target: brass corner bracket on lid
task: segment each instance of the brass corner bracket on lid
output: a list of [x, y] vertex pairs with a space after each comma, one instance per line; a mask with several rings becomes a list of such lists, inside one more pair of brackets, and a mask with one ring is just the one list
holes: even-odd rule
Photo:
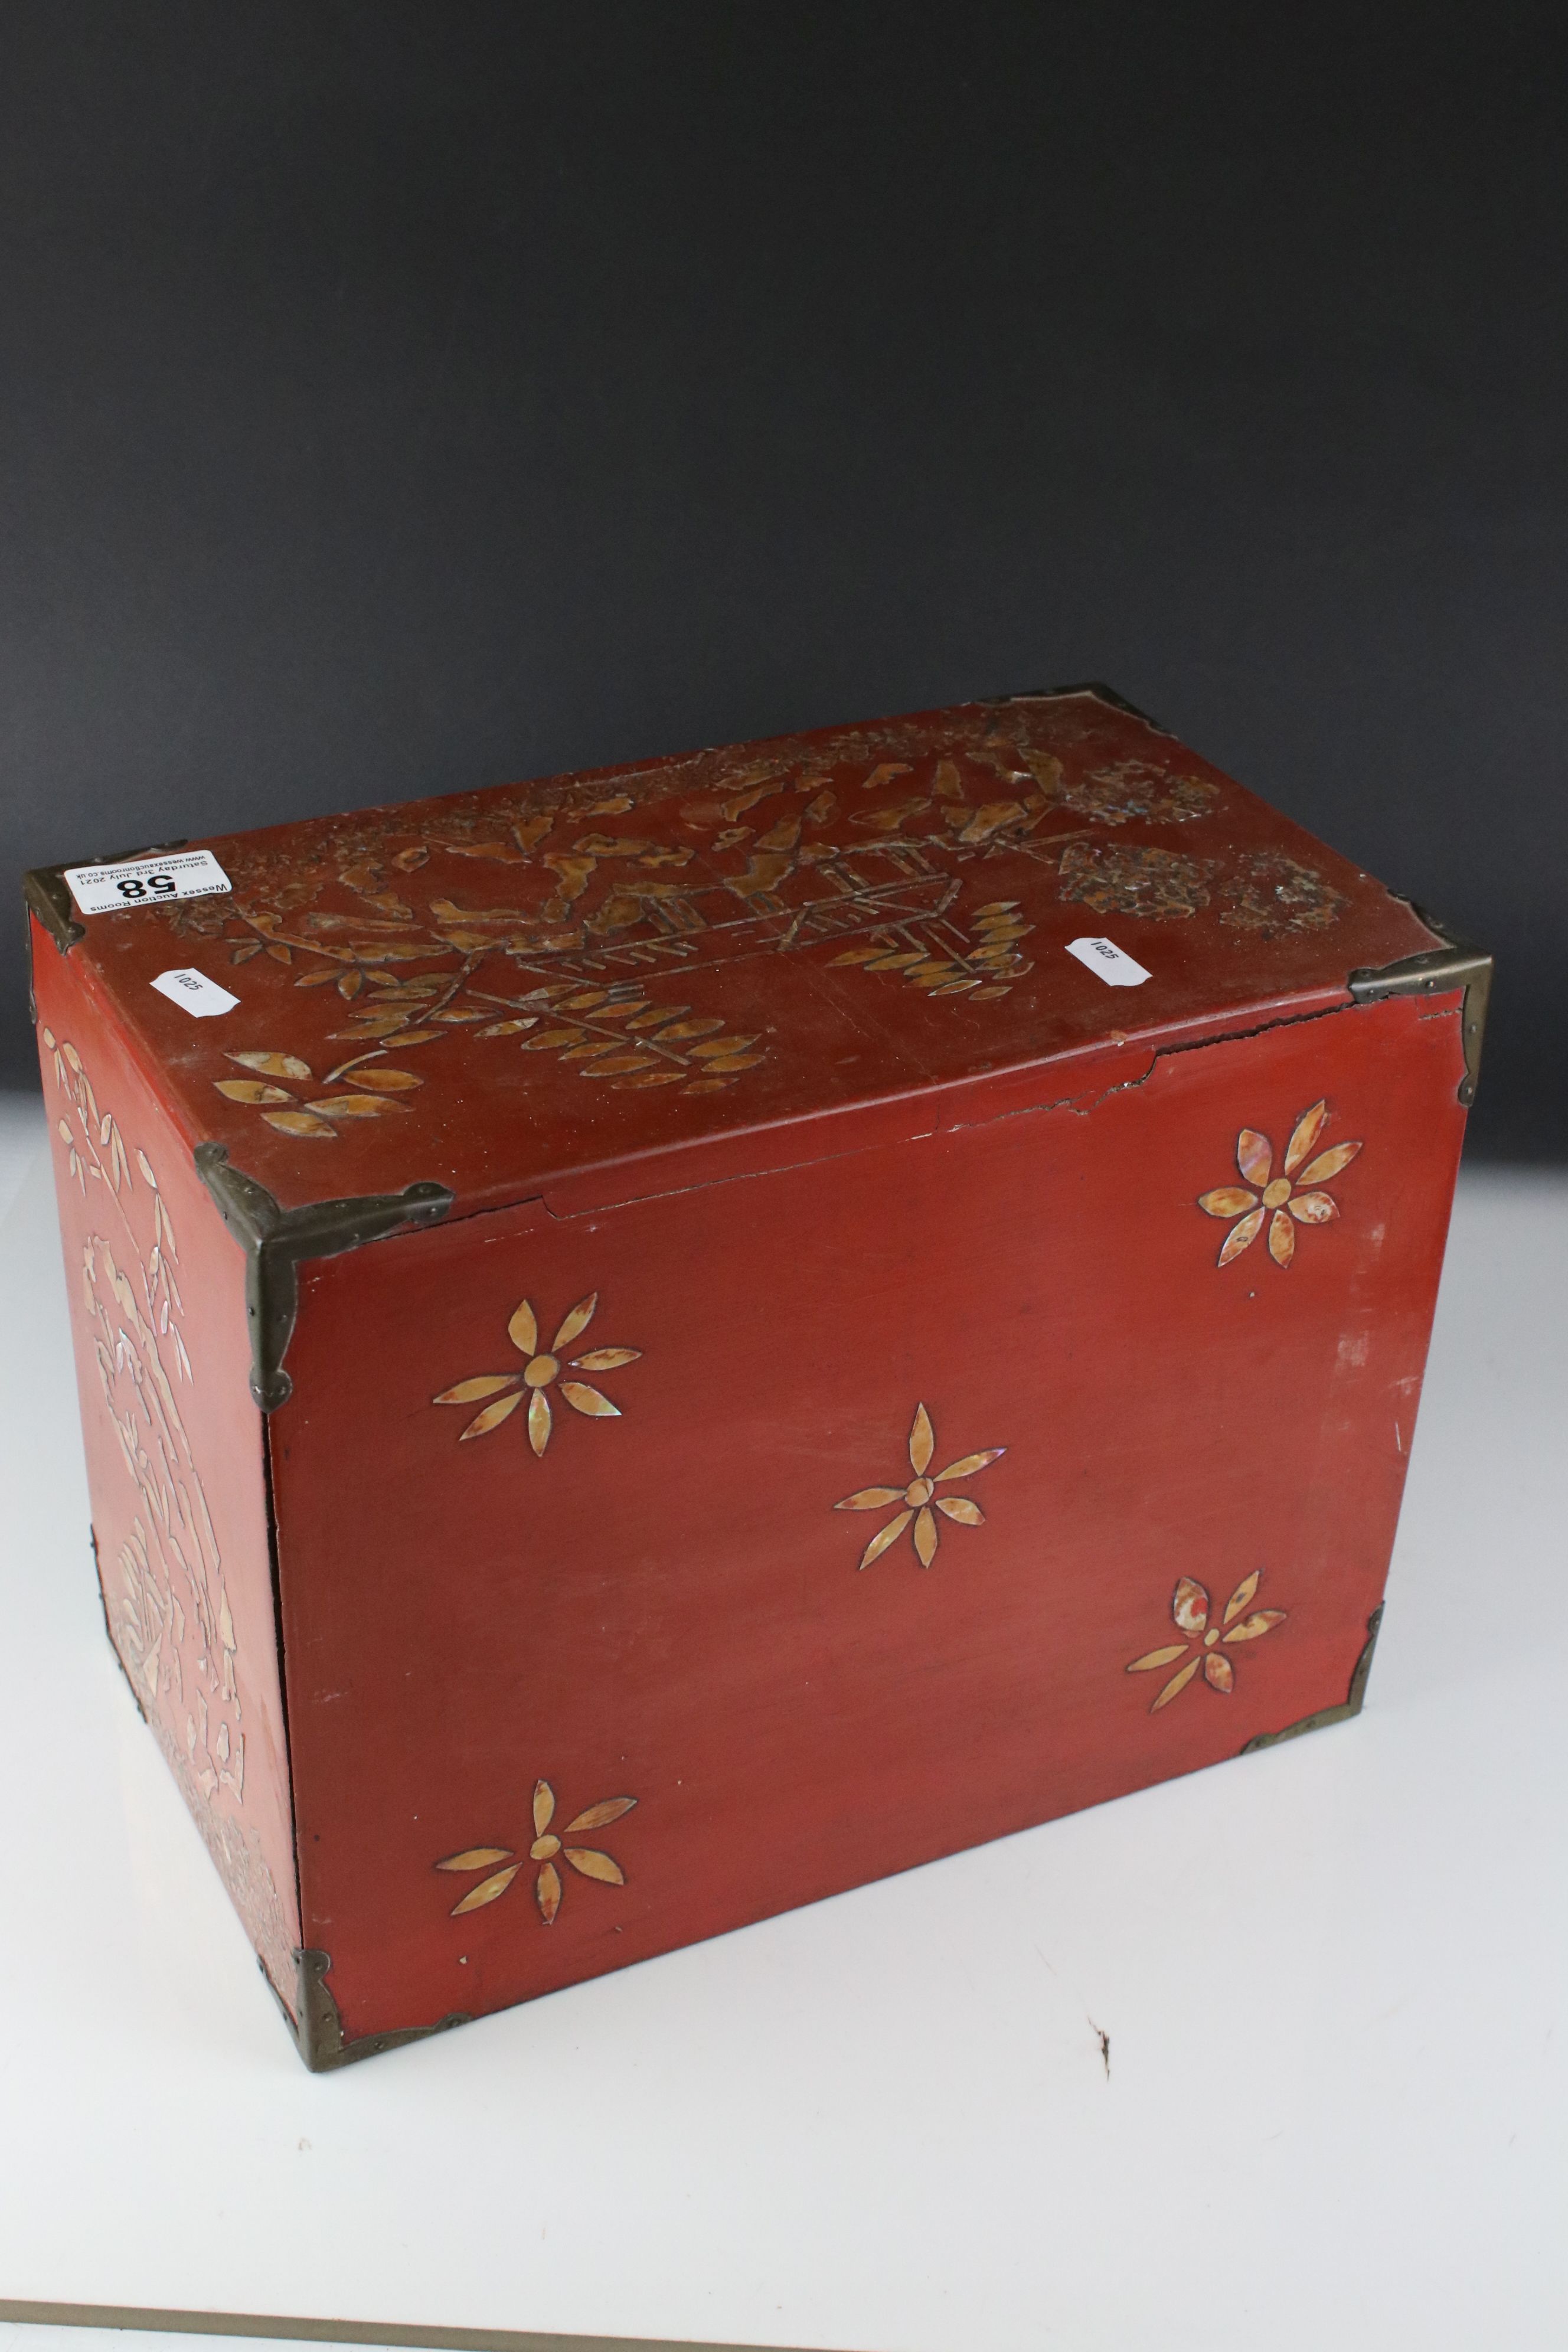
[[84, 925], [79, 920], [66, 877], [67, 871], [88, 866], [126, 864], [130, 859], [182, 850], [188, 845], [184, 837], [111, 854], [97, 854], [26, 872], [22, 878], [25, 900], [63, 956], [88, 935]]
[[26, 904], [62, 956], [87, 936], [85, 927], [78, 918], [62, 866], [32, 869], [23, 876], [23, 890]]
[[340, 1255], [411, 1226], [419, 1227], [440, 1222], [450, 1210], [455, 1196], [449, 1188], [434, 1181], [414, 1182], [398, 1193], [345, 1198], [286, 1211], [259, 1181], [229, 1162], [226, 1146], [210, 1141], [195, 1146], [194, 1161], [226, 1224], [247, 1255], [247, 1306], [252, 1348], [251, 1393], [263, 1411], [271, 1412], [286, 1402], [293, 1389], [282, 1360], [298, 1315], [298, 1265], [301, 1261]]
[[1136, 719], [1159, 734], [1171, 736], [1173, 732], [1104, 681], [1088, 680], [1071, 682], [1039, 689], [1027, 689], [1016, 694], [994, 698], [997, 708], [1016, 701], [1050, 699], [1085, 694], [1092, 695], [1109, 706]]
[[1407, 958], [1380, 968], [1358, 968], [1348, 974], [1347, 986], [1359, 1003], [1397, 995], [1462, 991], [1461, 1037], [1466, 1070], [1458, 1090], [1458, 1100], [1468, 1109], [1475, 1100], [1493, 966], [1492, 956], [1464, 940], [1415, 902], [1405, 900], [1420, 921], [1446, 944], [1436, 950]]

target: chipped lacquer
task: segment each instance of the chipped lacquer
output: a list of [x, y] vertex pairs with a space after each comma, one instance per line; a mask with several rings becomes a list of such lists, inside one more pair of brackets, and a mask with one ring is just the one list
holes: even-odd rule
[[[218, 845], [232, 895], [66, 926], [38, 877], [33, 948], [105, 1609], [115, 1646], [313, 2066], [331, 2066], [1353, 1714], [1363, 1695], [1409, 1450], [1485, 988], [1485, 964], [1105, 692], [1076, 688], [298, 826]], [[151, 988], [174, 937], [242, 996], [232, 1014], [195, 1024]], [[1068, 953], [1089, 910], [1147, 977], [1112, 991]]]
[[1243, 1579], [1229, 1597], [1219, 1622], [1210, 1623], [1211, 1603], [1208, 1589], [1189, 1576], [1177, 1580], [1170, 1613], [1182, 1640], [1144, 1654], [1128, 1665], [1127, 1673], [1148, 1672], [1177, 1664], [1177, 1669], [1152, 1701], [1151, 1713], [1157, 1712], [1176, 1697], [1201, 1671], [1210, 1689], [1229, 1697], [1235, 1689], [1235, 1668], [1227, 1652], [1232, 1645], [1253, 1642], [1285, 1622], [1288, 1612], [1268, 1609], [1247, 1612], [1259, 1586], [1261, 1571], [1255, 1571]]

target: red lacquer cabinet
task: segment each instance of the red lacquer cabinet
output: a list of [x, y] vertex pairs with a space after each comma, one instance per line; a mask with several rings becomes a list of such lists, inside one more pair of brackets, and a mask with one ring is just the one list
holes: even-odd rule
[[331, 2065], [1355, 1712], [1376, 1635], [1484, 1009], [1489, 964], [1103, 689], [1084, 687], [212, 840], [210, 890], [85, 914], [60, 868], [29, 877], [34, 967], [105, 1613], [119, 1654], [312, 2065]]

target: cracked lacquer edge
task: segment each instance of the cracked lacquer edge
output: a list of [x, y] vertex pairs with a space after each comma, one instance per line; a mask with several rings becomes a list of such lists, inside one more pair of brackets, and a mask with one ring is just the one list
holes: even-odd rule
[[[1162, 1065], [1172, 1058], [1258, 1037], [1279, 1030], [1342, 1016], [1352, 1009], [1342, 998], [1302, 1011], [1285, 1011], [1244, 1028], [1226, 1029], [1166, 1044], [1132, 1041], [1147, 1058], [1136, 1075], [1106, 1084], [1098, 1080], [1073, 1092], [1000, 1109], [985, 1106], [984, 1095], [1001, 1080], [1019, 1076], [1019, 1071], [987, 1071], [929, 1090], [934, 1115], [932, 1124], [913, 1126], [885, 1141], [913, 1144], [972, 1132], [1009, 1121], [1063, 1113], [1075, 1118], [1089, 1118], [1105, 1102], [1149, 1083]], [[668, 1156], [679, 1163], [675, 1181], [573, 1209], [558, 1207], [547, 1192], [478, 1203], [461, 1213], [466, 1218], [532, 1204], [556, 1223], [616, 1208], [641, 1205], [730, 1183], [754, 1182], [858, 1158], [863, 1152], [885, 1148], [884, 1139], [858, 1138], [842, 1145], [754, 1169], [699, 1175], [682, 1171], [689, 1147], [680, 1147]], [[1124, 1051], [1102, 1040], [1067, 1059], [1087, 1063]], [[958, 1116], [952, 1108], [959, 1097], [978, 1093], [982, 1098], [982, 1115]], [[853, 1107], [849, 1116], [887, 1107], [874, 1103]]]
[[1374, 1002], [1398, 995], [1462, 992], [1461, 1041], [1466, 1070], [1458, 1088], [1458, 1099], [1468, 1110], [1475, 1101], [1493, 968], [1492, 955], [1460, 938], [1439, 919], [1412, 900], [1393, 893], [1442, 944], [1437, 949], [1405, 958], [1382, 967], [1363, 967], [1351, 971], [1346, 983], [1356, 1003]]

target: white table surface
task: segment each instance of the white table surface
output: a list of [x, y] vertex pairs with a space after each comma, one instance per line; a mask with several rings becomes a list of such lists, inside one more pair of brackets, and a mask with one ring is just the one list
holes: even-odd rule
[[[1568, 2340], [1568, 2111], [1560, 2019], [1567, 1981], [1568, 1180], [1487, 1173], [1463, 1185], [1382, 1640], [1361, 1718], [321, 2078], [301, 2070], [200, 1842], [106, 1646], [92, 1580], [63, 1285], [43, 1161], [24, 1181], [0, 1239], [0, 1622], [5, 1634], [0, 1717], [1, 2297], [898, 2352], [1246, 2352], [1560, 2350]], [[0, 2327], [1, 2352], [71, 2352], [80, 2335]]]

